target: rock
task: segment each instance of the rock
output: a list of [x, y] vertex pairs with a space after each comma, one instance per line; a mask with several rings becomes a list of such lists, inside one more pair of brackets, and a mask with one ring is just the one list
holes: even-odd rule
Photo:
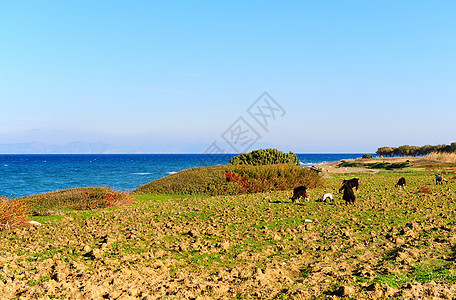
[[231, 244], [227, 241], [225, 241], [221, 243], [220, 246], [222, 249], [227, 250], [229, 249], [230, 245]]
[[369, 291], [376, 291], [380, 289], [381, 288], [380, 284], [379, 284], [375, 282], [373, 283], [368, 286], [367, 286], [366, 290]]
[[276, 241], [281, 240], [281, 236], [279, 234], [275, 233], [272, 238], [272, 240]]
[[349, 296], [354, 294], [355, 292], [354, 288], [349, 286], [340, 286], [339, 288], [334, 291], [334, 294], [338, 296]]
[[103, 256], [104, 252], [100, 249], [94, 249], [89, 252], [85, 254], [85, 256], [91, 258], [95, 259], [99, 259]]
[[155, 258], [160, 258], [164, 256], [165, 255], [165, 251], [161, 249], [160, 249], [156, 251], [154, 255]]
[[188, 235], [190, 235], [192, 237], [198, 237], [199, 233], [198, 235], [198, 231], [197, 231], [193, 229], [194, 230], [190, 230], [188, 233]]
[[405, 245], [405, 240], [400, 237], [396, 237], [395, 240], [395, 244], [399, 246], [403, 245], [404, 243]]
[[105, 244], [109, 246], [110, 245], [117, 241], [115, 238], [109, 235], [107, 235], [103, 237], [102, 245], [103, 244]]

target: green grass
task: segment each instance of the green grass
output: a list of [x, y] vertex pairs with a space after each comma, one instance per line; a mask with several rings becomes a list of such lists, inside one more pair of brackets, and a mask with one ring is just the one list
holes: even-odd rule
[[47, 281], [51, 279], [49, 276], [43, 276], [41, 277], [37, 280], [29, 280], [27, 284], [32, 287], [35, 286], [40, 283], [43, 282]]

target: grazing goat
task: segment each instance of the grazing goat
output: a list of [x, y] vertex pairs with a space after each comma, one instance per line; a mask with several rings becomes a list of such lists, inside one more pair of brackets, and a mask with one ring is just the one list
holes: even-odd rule
[[322, 202], [326, 202], [327, 199], [329, 199], [328, 202], [329, 200], [333, 201], [333, 195], [331, 193], [327, 193], [323, 195], [321, 199]]
[[444, 182], [448, 183], [448, 180], [447, 179], [443, 177], [444, 176], [440, 174], [436, 174], [435, 176], [436, 184], [443, 184], [443, 182]]
[[356, 188], [356, 190], [358, 190], [359, 184], [359, 178], [353, 178], [349, 180], [345, 179], [343, 180], [343, 184], [347, 184], [346, 183], [352, 188]]
[[349, 183], [349, 181], [344, 181], [343, 185], [339, 190], [340, 193], [344, 192], [343, 193], [343, 200], [345, 200], [345, 203], [348, 204], [352, 203], [353, 205], [355, 202], [355, 197], [352, 186]]
[[308, 195], [307, 192], [307, 188], [304, 186], [299, 186], [293, 190], [293, 195], [290, 199], [294, 202], [298, 203], [299, 202], [299, 198], [303, 198], [307, 201], [309, 201], [310, 200]]
[[395, 186], [396, 188], [400, 187], [405, 188], [406, 186], [406, 179], [403, 177], [401, 177], [398, 181], [396, 185]]

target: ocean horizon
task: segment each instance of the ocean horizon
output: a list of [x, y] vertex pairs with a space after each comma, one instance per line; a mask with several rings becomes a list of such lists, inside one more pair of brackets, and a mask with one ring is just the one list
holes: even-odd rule
[[[93, 186], [103, 186], [122, 191], [131, 191], [151, 181], [156, 180], [186, 169], [202, 166], [210, 166], [228, 163], [229, 159], [239, 154], [109, 154], [1, 154], [0, 159], [0, 196], [13, 198], [71, 188]], [[308, 167], [315, 165], [347, 159], [359, 158], [365, 153], [309, 153], [307, 154], [296, 154], [300, 160], [302, 166]]]

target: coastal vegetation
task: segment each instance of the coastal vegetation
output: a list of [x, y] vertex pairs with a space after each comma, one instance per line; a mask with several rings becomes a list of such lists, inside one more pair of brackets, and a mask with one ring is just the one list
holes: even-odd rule
[[[201, 173], [209, 174], [226, 184], [238, 184], [238, 178], [227, 172], [243, 177], [239, 182], [247, 182], [261, 174], [284, 172], [292, 174], [293, 165], [256, 166], [218, 166], [213, 169], [190, 169], [167, 177], [173, 180], [160, 183], [161, 188], [170, 187], [168, 193], [137, 190], [124, 199], [130, 204], [104, 207], [77, 205], [90, 194], [103, 195], [111, 193], [110, 189], [84, 188], [19, 199], [26, 211], [51, 211], [51, 215], [39, 215], [28, 218], [40, 222], [43, 226], [22, 226], [0, 232], [0, 294], [6, 299], [29, 298], [55, 298], [120, 299], [124, 298], [159, 299], [396, 299], [452, 298], [456, 293], [456, 163], [443, 162], [421, 158], [384, 159], [384, 163], [394, 164], [411, 163], [403, 168], [381, 168], [371, 172], [361, 172], [370, 165], [350, 165], [323, 168], [324, 177], [317, 176], [319, 183], [308, 189], [311, 201], [297, 204], [290, 201], [291, 189], [229, 195], [191, 194], [172, 194], [180, 181], [184, 186], [208, 181]], [[343, 180], [354, 176], [361, 178], [354, 205], [345, 205], [338, 191]], [[440, 185], [435, 185], [435, 173], [443, 174], [450, 182]], [[401, 177], [408, 179], [406, 189], [399, 189], [394, 186]], [[326, 193], [333, 193], [334, 201], [320, 203], [319, 198]], [[101, 200], [107, 196], [93, 196]]]
[[456, 163], [456, 153], [435, 152], [434, 152], [422, 157], [427, 160], [431, 160], [441, 162], [452, 163]]
[[323, 185], [320, 175], [315, 171], [289, 164], [263, 165], [227, 165], [208, 167], [197, 167], [174, 174], [146, 184], [133, 191], [134, 194], [169, 194], [208, 195], [212, 196], [219, 195], [236, 195], [263, 192], [289, 190], [300, 185], [304, 185], [310, 188], [318, 187]]
[[381, 147], [377, 149], [376, 154], [384, 156], [421, 156], [436, 152], [441, 153], [441, 152], [446, 153], [456, 153], [456, 142], [453, 142], [449, 145], [443, 144], [437, 145], [433, 145], [415, 146], [405, 145], [397, 147]]

